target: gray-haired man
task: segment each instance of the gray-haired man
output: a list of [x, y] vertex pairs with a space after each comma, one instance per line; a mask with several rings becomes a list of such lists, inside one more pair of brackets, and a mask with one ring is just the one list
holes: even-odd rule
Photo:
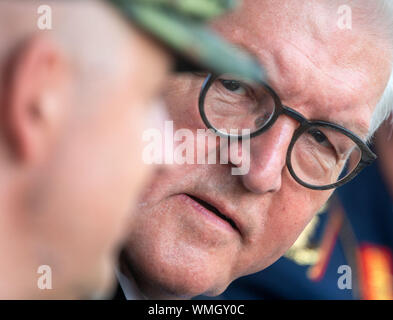
[[391, 1], [246, 0], [241, 9], [216, 21], [214, 26], [226, 39], [256, 55], [267, 71], [268, 79], [264, 85], [254, 85], [230, 75], [193, 74], [173, 77], [166, 95], [170, 116], [174, 122], [175, 129], [190, 129], [193, 133], [208, 126], [223, 136], [223, 129], [249, 128], [253, 133], [249, 157], [251, 169], [244, 176], [233, 176], [230, 170], [239, 163], [230, 160], [228, 164], [191, 164], [173, 165], [173, 169], [160, 172], [142, 199], [129, 235], [126, 253], [129, 264], [128, 277], [136, 282], [138, 289], [148, 298], [188, 298], [201, 294], [216, 295], [224, 291], [230, 282], [239, 277], [262, 270], [278, 259], [294, 242], [306, 225], [331, 195], [333, 189], [352, 178], [375, 158], [366, 145], [367, 140], [393, 107], [392, 98], [393, 14]]

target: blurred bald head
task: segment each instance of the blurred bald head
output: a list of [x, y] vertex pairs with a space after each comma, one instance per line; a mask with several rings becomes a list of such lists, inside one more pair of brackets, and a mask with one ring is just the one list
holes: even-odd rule
[[[167, 54], [157, 44], [134, 28], [114, 9], [102, 1], [46, 1], [52, 10], [53, 30], [41, 31], [36, 24], [41, 15], [36, 11], [43, 2], [31, 0], [0, 1], [0, 179], [2, 183], [0, 187], [0, 266], [0, 298], [78, 298], [104, 294], [111, 285], [112, 270], [118, 248], [130, 221], [129, 212], [151, 170], [136, 155], [142, 152], [142, 142], [139, 137], [158, 97], [170, 64]], [[36, 274], [41, 265], [50, 266], [53, 286], [52, 291], [38, 287], [40, 274]]]
[[[42, 2], [33, 0], [28, 1], [14, 0], [5, 0], [0, 2], [0, 65], [2, 69], [22, 46], [26, 46], [36, 35], [45, 36], [56, 42], [73, 69], [80, 77], [76, 78], [82, 85], [102, 84], [103, 76], [112, 76], [124, 69], [124, 60], [128, 60], [135, 66], [139, 60], [138, 54], [162, 54], [161, 50], [143, 50], [144, 47], [157, 48], [153, 42], [149, 41], [127, 22], [123, 20], [119, 13], [104, 1], [93, 0], [79, 1], [46, 1], [52, 10], [52, 29], [45, 32], [39, 29], [37, 23], [40, 16], [37, 11]], [[132, 53], [136, 55], [136, 59], [130, 59], [129, 52], [125, 48], [132, 49]]]

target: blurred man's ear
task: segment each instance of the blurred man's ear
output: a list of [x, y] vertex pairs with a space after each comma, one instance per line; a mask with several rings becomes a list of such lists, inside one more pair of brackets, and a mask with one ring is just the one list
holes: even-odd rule
[[58, 135], [67, 110], [66, 100], [69, 95], [69, 88], [68, 65], [58, 45], [51, 39], [44, 36], [36, 36], [31, 39], [23, 46], [19, 48], [7, 67], [7, 71], [4, 75], [6, 86], [3, 97], [4, 104], [1, 108], [3, 112], [2, 126], [8, 146], [14, 157], [20, 161], [32, 164], [43, 160], [48, 154]]

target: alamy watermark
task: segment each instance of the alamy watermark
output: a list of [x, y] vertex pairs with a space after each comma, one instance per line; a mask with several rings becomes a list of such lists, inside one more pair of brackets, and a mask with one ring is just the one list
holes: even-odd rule
[[352, 288], [352, 270], [350, 266], [346, 265], [340, 265], [337, 271], [338, 274], [341, 274], [341, 276], [339, 276], [337, 283], [338, 288], [341, 290], [351, 290]]
[[37, 273], [42, 275], [40, 276], [39, 277], [37, 283], [38, 288], [42, 290], [51, 290], [52, 288], [52, 270], [50, 266], [46, 265], [42, 265], [38, 267]]
[[337, 13], [339, 16], [339, 20], [337, 21], [337, 25], [339, 29], [344, 30], [352, 30], [352, 10], [350, 6], [348, 5], [342, 5], [340, 6], [339, 7]]
[[[232, 175], [246, 175], [250, 169], [250, 129], [245, 129], [241, 130], [236, 129], [224, 130], [219, 131], [230, 136], [218, 135], [209, 129], [197, 129], [195, 133], [189, 129], [181, 129], [174, 131], [174, 126], [173, 121], [166, 121], [164, 127], [164, 132], [157, 129], [149, 129], [144, 131], [142, 137], [143, 141], [148, 143], [144, 148], [142, 156], [144, 163], [149, 164], [229, 164], [233, 164]], [[238, 134], [242, 136], [242, 139], [237, 138]]]
[[37, 21], [37, 25], [38, 29], [43, 30], [52, 30], [52, 8], [48, 5], [40, 5], [37, 9], [37, 13], [39, 16]]

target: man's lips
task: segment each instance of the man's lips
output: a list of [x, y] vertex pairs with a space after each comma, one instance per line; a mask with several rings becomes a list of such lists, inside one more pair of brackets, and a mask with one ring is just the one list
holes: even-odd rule
[[186, 194], [186, 195], [209, 211], [215, 214], [216, 216], [230, 224], [233, 229], [240, 233], [240, 231], [237, 226], [235, 222], [231, 219], [218, 210], [216, 207], [209, 203], [197, 197], [193, 196], [189, 194]]

